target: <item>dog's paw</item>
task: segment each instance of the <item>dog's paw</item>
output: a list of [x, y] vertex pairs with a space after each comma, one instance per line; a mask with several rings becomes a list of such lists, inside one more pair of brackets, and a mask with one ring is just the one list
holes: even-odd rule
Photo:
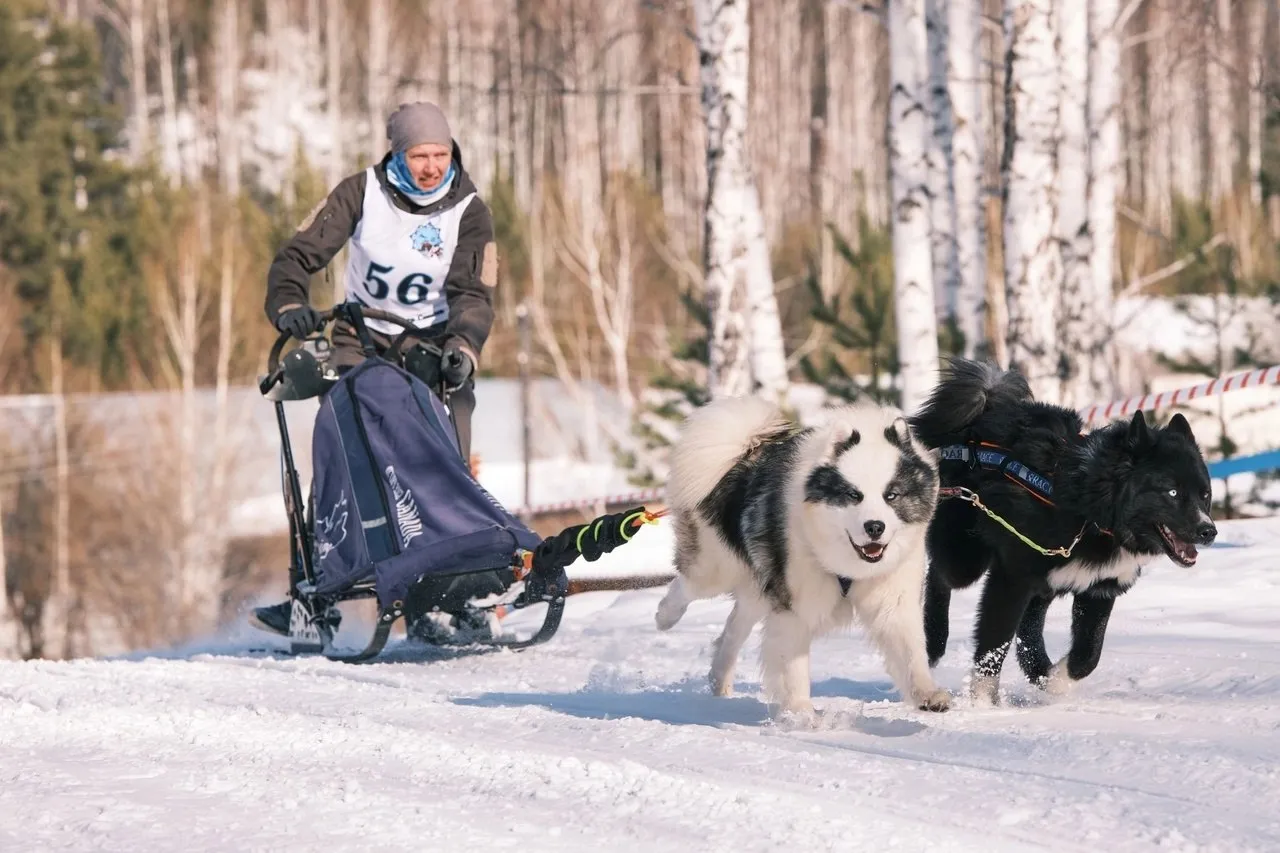
[[656, 627], [661, 631], [667, 631], [680, 621], [687, 608], [665, 597], [659, 604], [654, 616]]
[[997, 705], [999, 701], [998, 693], [999, 681], [998, 676], [976, 675], [971, 676], [969, 687], [969, 693], [974, 706], [983, 707], [989, 707]]
[[1067, 672], [1066, 660], [1061, 660], [1050, 669], [1048, 676], [1040, 681], [1040, 686], [1049, 696], [1060, 697], [1068, 695], [1073, 689], [1076, 682]]
[[728, 675], [712, 671], [708, 676], [708, 681], [713, 695], [720, 697], [730, 697], [734, 695], [733, 680], [732, 675]]
[[924, 711], [937, 712], [944, 712], [950, 709], [952, 697], [946, 689], [937, 688], [931, 691], [918, 695], [916, 701], [917, 708]]
[[774, 723], [778, 728], [787, 731], [816, 729], [819, 723], [819, 715], [811, 703], [807, 701], [797, 701], [778, 707], [772, 715]]

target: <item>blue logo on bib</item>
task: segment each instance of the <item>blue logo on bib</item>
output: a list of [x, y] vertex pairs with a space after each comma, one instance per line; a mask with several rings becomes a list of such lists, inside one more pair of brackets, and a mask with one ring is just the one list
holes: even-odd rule
[[443, 254], [443, 237], [438, 227], [433, 222], [427, 222], [417, 227], [410, 237], [413, 249], [431, 257], [440, 258]]

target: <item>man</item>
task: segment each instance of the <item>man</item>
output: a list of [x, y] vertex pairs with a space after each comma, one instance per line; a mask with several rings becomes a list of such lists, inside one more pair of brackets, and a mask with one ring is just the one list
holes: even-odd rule
[[[402, 105], [387, 120], [390, 150], [379, 163], [342, 180], [277, 253], [269, 269], [265, 309], [275, 328], [301, 340], [317, 331], [322, 320], [309, 301], [309, 277], [322, 269], [349, 242], [349, 259], [345, 269], [345, 299], [404, 318], [442, 348], [439, 372], [451, 389], [450, 406], [463, 458], [470, 460], [471, 420], [475, 405], [474, 373], [492, 325], [497, 260], [491, 215], [462, 164], [461, 153], [444, 114], [436, 104], [421, 102]], [[331, 365], [340, 370], [357, 365], [364, 357], [356, 331], [342, 320], [333, 327]], [[291, 601], [254, 609], [251, 620], [268, 631], [288, 635]], [[370, 317], [365, 321], [381, 354], [402, 328]]]
[[[389, 118], [386, 129], [391, 148], [379, 163], [342, 180], [278, 252], [268, 272], [266, 314], [276, 328], [301, 340], [319, 328], [319, 313], [309, 305], [308, 283], [349, 241], [350, 247], [345, 273], [345, 299], [404, 318], [418, 328], [430, 330], [426, 337], [443, 347], [441, 375], [455, 391], [449, 399], [464, 460], [470, 458], [471, 420], [475, 405], [474, 372], [494, 319], [492, 299], [496, 280], [497, 257], [491, 215], [462, 164], [461, 153], [443, 113], [434, 103], [420, 102], [400, 106]], [[339, 368], [354, 366], [364, 357], [354, 329], [340, 321], [332, 331], [332, 365]], [[366, 320], [381, 352], [402, 329], [385, 321]]]

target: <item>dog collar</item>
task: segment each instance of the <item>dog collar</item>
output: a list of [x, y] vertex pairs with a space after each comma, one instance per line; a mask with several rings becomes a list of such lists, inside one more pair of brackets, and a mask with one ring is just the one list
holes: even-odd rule
[[847, 597], [853, 582], [851, 578], [837, 575], [837, 579], [840, 585], [842, 597]]

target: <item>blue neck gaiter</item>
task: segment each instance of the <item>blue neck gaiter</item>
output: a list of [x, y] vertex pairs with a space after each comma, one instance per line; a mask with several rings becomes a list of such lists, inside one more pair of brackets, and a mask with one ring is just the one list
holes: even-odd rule
[[431, 191], [424, 191], [417, 185], [407, 164], [404, 153], [394, 154], [387, 164], [386, 171], [389, 183], [414, 203], [420, 206], [425, 206], [441, 199], [446, 195], [456, 174], [456, 167], [453, 162], [438, 187]]

